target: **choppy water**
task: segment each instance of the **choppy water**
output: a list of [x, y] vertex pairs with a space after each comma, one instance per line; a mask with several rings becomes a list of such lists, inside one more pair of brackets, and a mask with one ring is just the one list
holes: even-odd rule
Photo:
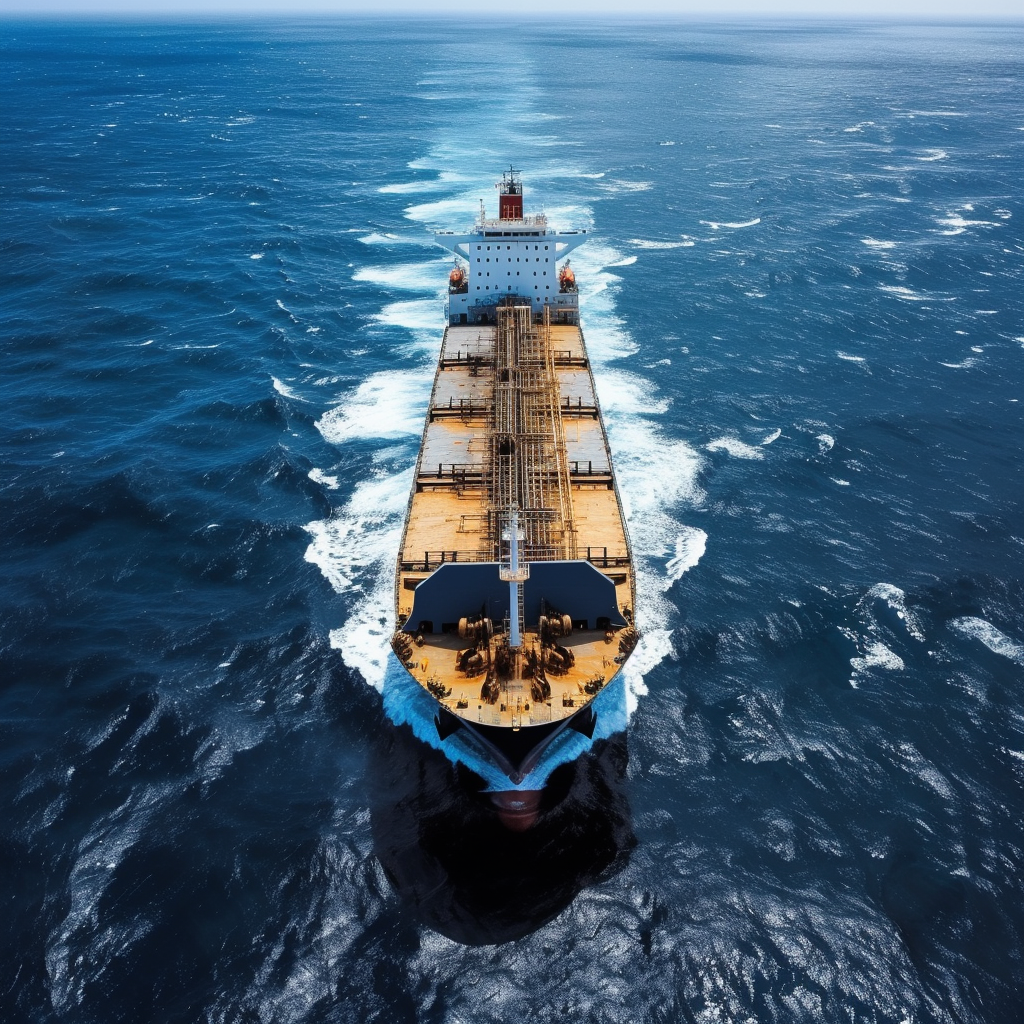
[[[528, 25], [337, 22], [184, 25], [6, 23], [3, 38], [3, 313], [0, 633], [1, 1015], [6, 1022], [644, 1021], [1008, 1024], [1019, 1019], [1024, 977], [1024, 572], [1023, 29], [1014, 27]], [[428, 230], [465, 226], [510, 161], [523, 170], [529, 207], [593, 234], [575, 261], [590, 348], [642, 572], [643, 670], [628, 681], [629, 728], [553, 775], [542, 823], [526, 836], [503, 833], [477, 794], [481, 782], [389, 723], [382, 709], [390, 574], [441, 329], [446, 263]]]

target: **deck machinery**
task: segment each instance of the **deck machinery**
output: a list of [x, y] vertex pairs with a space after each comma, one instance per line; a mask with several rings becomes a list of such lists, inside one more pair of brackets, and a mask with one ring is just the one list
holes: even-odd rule
[[502, 178], [497, 220], [481, 215], [472, 232], [434, 236], [456, 256], [449, 283], [448, 319], [434, 381], [397, 565], [395, 651], [411, 677], [437, 701], [436, 725], [442, 741], [461, 728], [469, 729], [515, 785], [524, 777], [562, 727], [591, 735], [596, 721], [591, 703], [633, 652], [639, 636], [633, 622], [636, 580], [609, 449], [579, 320], [577, 285], [564, 257], [585, 239], [585, 232], [552, 232], [543, 216], [524, 217], [521, 179], [513, 169]]

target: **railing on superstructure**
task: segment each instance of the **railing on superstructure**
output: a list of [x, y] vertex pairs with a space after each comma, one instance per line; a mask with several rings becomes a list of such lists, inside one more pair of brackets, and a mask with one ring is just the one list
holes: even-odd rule
[[560, 409], [560, 386], [551, 344], [550, 321], [547, 308], [541, 325], [533, 325], [529, 304], [498, 306], [493, 382], [494, 412], [487, 477], [488, 491], [488, 532], [496, 560], [501, 560], [500, 537], [510, 509], [517, 506], [524, 535], [522, 556], [525, 562], [577, 558], [577, 534], [573, 511], [570, 471]]
[[515, 219], [488, 218], [481, 212], [475, 223], [475, 229], [479, 231], [495, 230], [500, 231], [546, 229], [548, 221], [546, 215], [542, 214], [534, 215], [525, 215], [521, 218]]

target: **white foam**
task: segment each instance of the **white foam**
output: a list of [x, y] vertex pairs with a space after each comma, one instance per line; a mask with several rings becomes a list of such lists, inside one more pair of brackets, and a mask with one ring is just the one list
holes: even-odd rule
[[850, 658], [850, 662], [854, 669], [854, 675], [850, 685], [857, 687], [857, 675], [874, 668], [878, 668], [890, 671], [901, 670], [905, 667], [902, 659], [880, 641], [868, 641], [863, 657]]
[[635, 255], [629, 256], [607, 265], [610, 267], [621, 267], [630, 266], [636, 263], [639, 258]]
[[327, 412], [315, 425], [328, 443], [339, 444], [356, 439], [381, 438], [395, 438], [421, 434], [432, 378], [427, 371], [402, 371], [381, 371], [366, 378], [335, 407]]
[[920, 641], [925, 639], [921, 626], [915, 616], [906, 606], [906, 593], [898, 587], [885, 583], [880, 583], [871, 587], [859, 603], [859, 607], [864, 607], [868, 601], [884, 601], [890, 609], [894, 611], [899, 619], [903, 622], [911, 636]]
[[415, 221], [441, 225], [463, 224], [474, 221], [479, 211], [479, 201], [484, 189], [457, 196], [412, 206], [405, 210], [405, 215], [410, 219]]
[[619, 193], [630, 193], [648, 191], [652, 188], [651, 182], [619, 180], [610, 180], [601, 184], [601, 189], [610, 192], [614, 194]]
[[839, 359], [857, 363], [865, 363], [866, 361], [865, 357], [847, 354], [841, 351], [837, 351], [836, 354]]
[[733, 457], [748, 459], [764, 459], [764, 454], [758, 448], [747, 444], [735, 438], [726, 436], [715, 440], [705, 446], [708, 451], [725, 451]]
[[904, 286], [879, 285], [880, 290], [894, 295], [902, 300], [919, 302], [926, 301], [954, 301], [952, 296], [943, 297], [919, 293], [911, 289]]
[[305, 555], [306, 560], [317, 565], [336, 591], [353, 595], [354, 611], [341, 627], [330, 633], [332, 647], [342, 651], [346, 665], [359, 671], [368, 684], [378, 689], [382, 688], [392, 626], [395, 561], [401, 541], [402, 523], [413, 472], [411, 458], [409, 468], [399, 473], [382, 473], [360, 482], [348, 502], [331, 519], [309, 523], [305, 528], [312, 538]]
[[720, 222], [701, 220], [700, 223], [709, 226], [712, 230], [716, 231], [723, 228], [730, 229], [742, 229], [760, 224], [761, 218], [758, 217], [744, 222]]
[[620, 370], [602, 369], [595, 383], [603, 410], [609, 417], [618, 418], [625, 414], [636, 415], [661, 415], [669, 409], [669, 403], [664, 399], [653, 396], [650, 382], [631, 372]]
[[686, 247], [692, 247], [696, 244], [693, 240], [668, 241], [648, 240], [635, 238], [627, 240], [629, 244], [641, 249], [654, 250], [668, 250]]
[[941, 149], [936, 149], [934, 148], [925, 150], [927, 155], [918, 157], [916, 158], [922, 162], [932, 162], [944, 160], [948, 158], [948, 153]]
[[852, 485], [850, 481], [835, 477], [828, 478], [834, 483], [840, 486], [847, 487]]
[[666, 565], [666, 577], [662, 589], [666, 591], [690, 569], [696, 566], [706, 551], [708, 536], [706, 532], [698, 528], [684, 526], [675, 543], [674, 555], [669, 559]]
[[761, 443], [762, 446], [771, 444], [781, 436], [782, 432], [781, 428], [778, 428], [765, 437]]
[[447, 190], [449, 186], [445, 181], [420, 180], [402, 183], [393, 183], [379, 187], [377, 191], [381, 194], [426, 194]]
[[389, 326], [404, 328], [419, 336], [417, 340], [426, 344], [428, 337], [432, 345], [439, 345], [444, 323], [443, 306], [437, 298], [401, 300], [389, 304], [373, 317], [376, 321]]
[[950, 625], [964, 636], [978, 640], [995, 653], [1008, 659], [1020, 666], [1024, 666], [1024, 645], [1012, 639], [984, 619], [976, 617], [963, 617], [951, 621]]
[[259, 260], [264, 258], [264, 253], [255, 253], [250, 256], [250, 260]]
[[[966, 219], [958, 213], [951, 213], [945, 217], [937, 219], [937, 223], [943, 226], [947, 229], [938, 233], [947, 236], [955, 236], [963, 233], [970, 227], [1002, 227], [1001, 222], [970, 219]], [[969, 213], [972, 208], [968, 206], [963, 208]]]
[[869, 237], [861, 239], [861, 243], [866, 246], [879, 249], [888, 250], [896, 248], [898, 243], [894, 241], [879, 240]]
[[326, 474], [319, 468], [314, 468], [308, 472], [308, 478], [312, 481], [320, 484], [334, 490], [339, 489], [339, 478], [335, 476], [330, 476]]
[[972, 357], [968, 357], [959, 363], [952, 363], [940, 361], [939, 365], [953, 369], [968, 369], [978, 365], [978, 360]]
[[285, 397], [293, 400], [302, 401], [306, 401], [304, 399], [276, 377], [272, 377], [273, 386], [276, 392]]
[[822, 434], [815, 436], [819, 443], [819, 450], [820, 454], [824, 454], [831, 450], [835, 444], [835, 438], [827, 434]]
[[[352, 279], [377, 284], [387, 288], [409, 291], [435, 293], [440, 297], [443, 293], [451, 263], [448, 258], [419, 263], [364, 267], [354, 273]], [[435, 306], [435, 324], [438, 319]]]

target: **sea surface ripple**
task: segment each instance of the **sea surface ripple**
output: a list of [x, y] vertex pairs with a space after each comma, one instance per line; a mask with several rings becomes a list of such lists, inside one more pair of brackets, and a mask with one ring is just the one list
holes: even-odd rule
[[[2, 54], [2, 342], [0, 656], [0, 1019], [15, 1022], [595, 1022], [1012, 1024], [1024, 993], [1024, 198], [1023, 31], [1019, 25], [521, 23], [351, 20], [178, 23], [5, 21]], [[395, 554], [442, 326], [446, 265], [429, 232], [468, 225], [509, 163], [523, 170], [528, 208], [592, 234], [574, 259], [587, 335], [640, 571], [644, 645], [624, 694], [631, 726], [555, 773], [540, 825], [527, 836], [503, 834], [477, 797], [478, 781], [389, 722], [381, 703]]]

